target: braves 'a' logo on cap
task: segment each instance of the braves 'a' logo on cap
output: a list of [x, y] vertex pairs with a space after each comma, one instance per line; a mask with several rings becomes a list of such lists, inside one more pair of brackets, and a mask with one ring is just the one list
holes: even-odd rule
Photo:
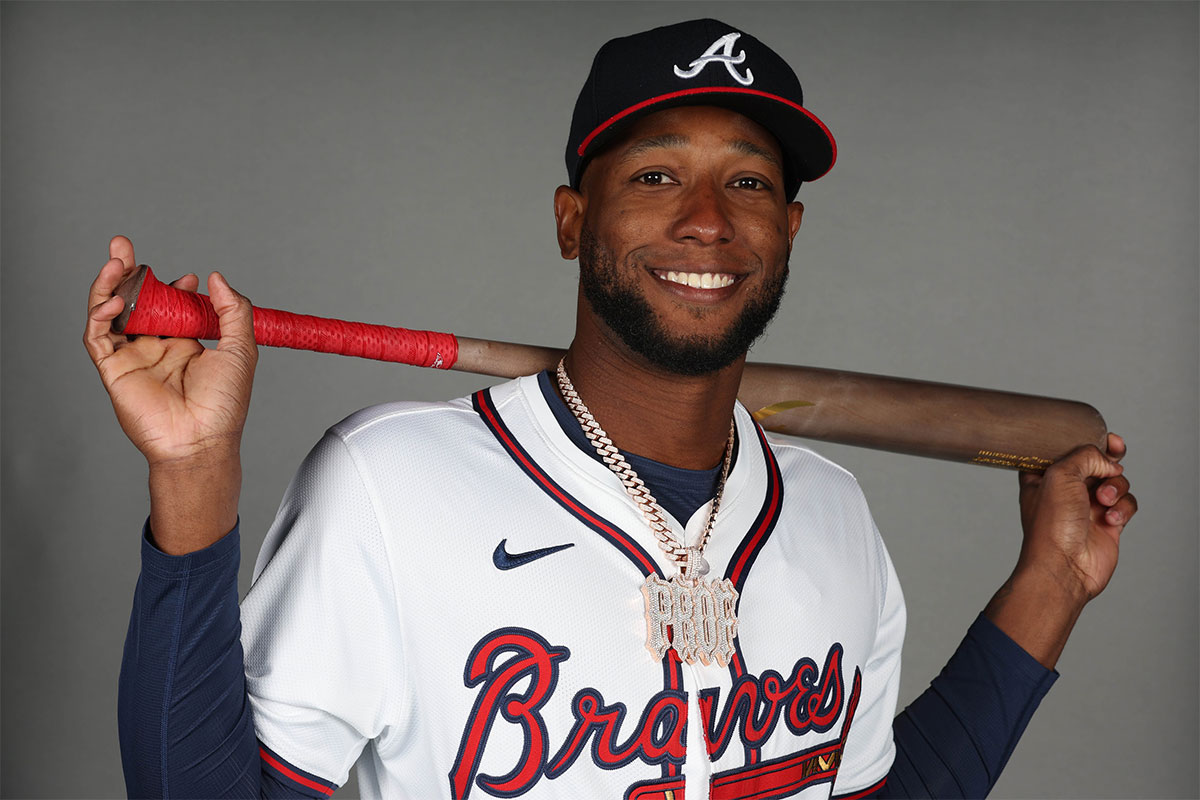
[[715, 62], [722, 62], [730, 74], [739, 83], [747, 87], [753, 83], [753, 73], [748, 67], [744, 75], [740, 74], [733, 65], [744, 63], [746, 57], [745, 50], [740, 51], [735, 57], [733, 50], [734, 43], [740, 36], [741, 32], [732, 32], [719, 38], [699, 57], [691, 62], [687, 70], [681, 69], [678, 65], [674, 65], [674, 72], [678, 77], [686, 79], [694, 78], [709, 64]]

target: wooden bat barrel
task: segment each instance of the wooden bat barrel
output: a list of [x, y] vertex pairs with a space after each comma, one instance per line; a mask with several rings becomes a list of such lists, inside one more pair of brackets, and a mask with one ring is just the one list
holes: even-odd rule
[[[747, 363], [738, 397], [766, 430], [811, 439], [1003, 468], [1039, 472], [1080, 445], [1093, 444], [1105, 449], [1107, 428], [1098, 410], [1081, 402], [933, 382], [794, 365]], [[504, 377], [515, 377], [553, 368], [564, 350], [462, 337], [447, 334], [341, 321], [254, 307], [255, 338], [258, 343], [343, 354]], [[119, 332], [212, 339], [219, 337], [218, 319], [206, 295], [178, 291], [157, 281], [144, 265], [117, 289], [127, 305], [112, 327]]]
[[1094, 444], [1104, 450], [1108, 426], [1096, 408], [1082, 402], [957, 385], [811, 367], [749, 363], [743, 376], [739, 398], [767, 430], [809, 438], [914, 455], [1038, 473], [1080, 445]]

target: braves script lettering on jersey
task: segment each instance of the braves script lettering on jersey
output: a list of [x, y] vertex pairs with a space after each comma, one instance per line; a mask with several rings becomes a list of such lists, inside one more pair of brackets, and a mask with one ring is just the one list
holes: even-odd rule
[[[566, 437], [533, 375], [445, 404], [398, 403], [362, 410], [331, 429], [306, 460], [287, 492], [256, 566], [255, 584], [243, 604], [246, 671], [258, 735], [266, 746], [303, 770], [342, 784], [364, 745], [372, 750], [359, 764], [364, 796], [465, 798], [482, 796], [679, 798], [820, 797], [864, 790], [886, 776], [893, 757], [892, 734], [904, 624], [903, 600], [892, 566], [853, 476], [795, 443], [771, 440], [737, 407], [738, 453], [705, 558], [738, 589], [738, 637], [729, 664], [686, 664], [670, 649], [660, 664], [648, 653], [641, 587], [647, 576], [675, 573], [616, 477]], [[705, 505], [677, 533], [691, 542], [701, 535], [708, 509]]]

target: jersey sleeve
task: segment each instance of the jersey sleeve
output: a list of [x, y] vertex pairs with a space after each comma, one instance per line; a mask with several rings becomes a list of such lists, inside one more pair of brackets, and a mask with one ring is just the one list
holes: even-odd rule
[[332, 431], [311, 451], [289, 486], [256, 564], [254, 583], [242, 605], [246, 682], [258, 737], [267, 752], [312, 779], [342, 785], [365, 744], [383, 733], [386, 719], [396, 719], [403, 673], [403, 653], [388, 551], [372, 494], [346, 441]]
[[843, 747], [842, 764], [838, 771], [833, 791], [834, 797], [857, 797], [874, 790], [886, 778], [895, 756], [895, 745], [892, 733], [892, 724], [896, 709], [899, 690], [901, 657], [906, 625], [906, 609], [898, 577], [879, 533], [875, 529], [874, 534], [878, 550], [877, 573], [882, 588], [873, 650], [862, 670], [856, 708]]

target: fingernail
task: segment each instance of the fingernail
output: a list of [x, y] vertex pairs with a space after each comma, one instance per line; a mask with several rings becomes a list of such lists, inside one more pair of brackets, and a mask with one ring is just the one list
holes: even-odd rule
[[1111, 510], [1106, 515], [1111, 524], [1119, 524], [1122, 520], [1122, 515], [1119, 511]]
[[1102, 492], [1104, 500], [1110, 503], [1115, 501], [1117, 493], [1115, 487], [1106, 487]]

